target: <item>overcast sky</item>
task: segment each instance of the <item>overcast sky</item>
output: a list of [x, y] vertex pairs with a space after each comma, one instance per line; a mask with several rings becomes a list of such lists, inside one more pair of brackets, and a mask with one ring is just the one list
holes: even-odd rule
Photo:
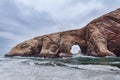
[[83, 27], [92, 20], [104, 14], [116, 9], [120, 7], [120, 0], [78, 0], [0, 0], [0, 53], [3, 54], [7, 52], [8, 52], [9, 49], [15, 45], [20, 42], [31, 38], [36, 36], [50, 33], [55, 32], [67, 30], [76, 29]]

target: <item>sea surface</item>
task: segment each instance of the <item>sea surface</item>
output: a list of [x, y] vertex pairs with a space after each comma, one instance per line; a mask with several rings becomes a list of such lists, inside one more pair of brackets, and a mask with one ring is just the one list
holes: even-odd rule
[[48, 58], [32, 57], [8, 57], [10, 58], [2, 57], [1, 55], [0, 60], [0, 80], [120, 80], [120, 57], [102, 57], [104, 58], [98, 57], [85, 56], [79, 55], [74, 55], [73, 57], [69, 58]]

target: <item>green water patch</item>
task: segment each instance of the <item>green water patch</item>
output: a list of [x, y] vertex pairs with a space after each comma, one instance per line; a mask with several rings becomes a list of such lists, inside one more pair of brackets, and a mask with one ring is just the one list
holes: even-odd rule
[[120, 57], [79, 57], [77, 58], [66, 59], [60, 60], [63, 62], [69, 64], [78, 65], [83, 64], [81, 65], [86, 65], [90, 64], [95, 65], [108, 65], [115, 66], [120, 68]]
[[120, 68], [120, 57], [95, 57], [85, 56], [81, 56], [83, 57], [78, 57], [64, 58], [47, 58], [33, 57], [12, 57], [9, 59], [14, 59], [23, 60], [21, 59], [25, 60], [24, 59], [28, 61], [23, 61], [21, 61], [25, 63], [26, 62], [26, 63], [30, 61], [34, 62], [35, 65], [45, 65], [50, 66], [48, 65], [55, 66], [65, 66], [65, 64], [80, 65], [90, 65], [88, 64], [97, 65], [107, 65], [116, 66]]

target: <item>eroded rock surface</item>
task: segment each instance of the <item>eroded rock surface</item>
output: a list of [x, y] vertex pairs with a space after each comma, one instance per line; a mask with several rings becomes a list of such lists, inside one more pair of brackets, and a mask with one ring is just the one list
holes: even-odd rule
[[51, 57], [69, 57], [72, 55], [70, 51], [72, 46], [77, 44], [78, 45], [79, 45], [81, 49], [81, 53], [86, 55], [99, 56], [120, 56], [120, 9], [116, 9], [118, 10], [113, 11], [98, 18], [94, 20], [84, 27], [85, 28], [80, 29], [67, 31], [54, 33], [52, 34], [45, 35], [36, 37], [32, 39], [21, 43], [12, 48], [10, 52], [5, 55], [6, 56], [34, 56]]

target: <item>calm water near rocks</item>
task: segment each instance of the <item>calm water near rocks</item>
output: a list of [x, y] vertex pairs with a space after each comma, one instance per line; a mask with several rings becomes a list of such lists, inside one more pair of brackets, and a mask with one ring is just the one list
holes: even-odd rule
[[75, 56], [71, 58], [53, 58], [51, 59], [47, 58], [47, 59], [36, 57], [13, 57], [9, 58], [1, 57], [0, 60], [0, 80], [120, 80], [120, 57], [106, 57], [102, 58], [98, 57], [82, 56]]

